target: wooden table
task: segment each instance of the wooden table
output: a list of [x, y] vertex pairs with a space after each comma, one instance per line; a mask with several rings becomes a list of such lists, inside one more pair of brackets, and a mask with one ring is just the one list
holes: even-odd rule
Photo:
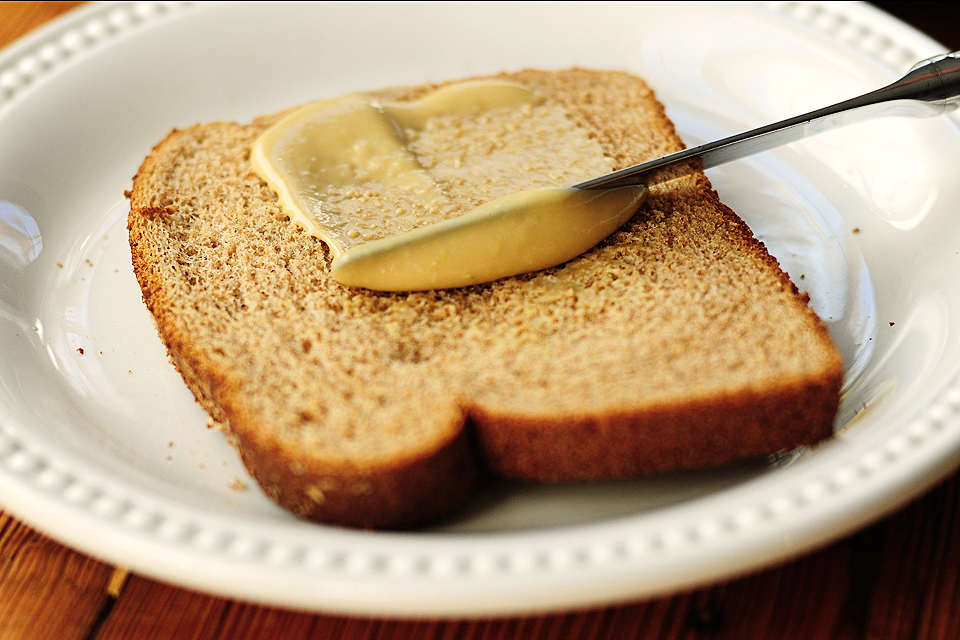
[[[960, 639], [960, 474], [955, 474], [898, 512], [856, 534], [779, 567], [670, 597], [556, 615], [493, 619], [407, 621], [308, 614], [239, 602], [190, 591], [123, 571], [62, 546], [0, 510], [0, 640], [45, 638], [89, 640], [174, 638], [205, 639], [281, 638], [285, 639], [464, 638], [471, 639], [550, 638], [580, 640], [635, 638], [800, 639], [908, 638], [913, 639]], [[960, 25], [954, 3], [878, 3], [956, 50], [960, 48]], [[0, 48], [79, 2], [0, 2]]]

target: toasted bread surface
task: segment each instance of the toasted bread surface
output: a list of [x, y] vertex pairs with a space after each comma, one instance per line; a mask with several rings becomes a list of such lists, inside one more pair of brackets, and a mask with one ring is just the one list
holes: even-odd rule
[[[236, 445], [248, 469], [274, 501], [305, 517], [333, 524], [367, 527], [408, 527], [438, 519], [471, 496], [478, 464], [514, 478], [544, 481], [599, 479], [713, 465], [815, 443], [829, 436], [839, 400], [843, 364], [824, 326], [750, 229], [720, 201], [702, 172], [653, 187], [649, 200], [630, 222], [592, 251], [559, 267], [463, 289], [391, 294], [348, 288], [331, 279], [326, 245], [289, 222], [272, 191], [250, 170], [250, 144], [276, 117], [264, 117], [251, 124], [212, 123], [172, 132], [147, 158], [134, 179], [128, 228], [134, 269], [171, 358], [198, 399]], [[642, 80], [624, 73], [575, 70], [508, 74], [564, 108], [577, 126], [589, 132], [618, 169], [683, 148], [652, 91]], [[389, 91], [395, 99], [414, 99], [432, 87]]]

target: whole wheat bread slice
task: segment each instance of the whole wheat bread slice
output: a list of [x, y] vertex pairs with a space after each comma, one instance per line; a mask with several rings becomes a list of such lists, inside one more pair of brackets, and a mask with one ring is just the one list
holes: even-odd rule
[[[479, 464], [509, 477], [542, 481], [602, 479], [713, 465], [815, 443], [832, 434], [843, 364], [822, 323], [747, 226], [720, 201], [702, 172], [654, 188], [638, 215], [601, 245], [567, 265], [464, 289], [392, 294], [347, 288], [330, 279], [327, 247], [288, 221], [275, 195], [249, 168], [250, 143], [277, 117], [266, 117], [248, 125], [213, 123], [173, 132], [148, 156], [133, 181], [129, 227], [133, 266], [170, 357], [199, 401], [235, 444], [251, 474], [275, 501], [300, 515], [328, 523], [366, 527], [407, 527], [439, 519], [471, 496]], [[573, 70], [558, 72], [529, 71], [508, 75], [564, 107], [577, 125], [593, 136], [618, 168], [683, 148], [662, 108], [643, 81], [625, 73]], [[394, 98], [411, 100], [431, 87], [391, 91]]]

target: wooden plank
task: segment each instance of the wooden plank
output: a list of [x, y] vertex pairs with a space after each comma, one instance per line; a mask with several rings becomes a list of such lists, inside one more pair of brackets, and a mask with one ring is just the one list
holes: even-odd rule
[[960, 520], [960, 476], [956, 475], [937, 487], [921, 500], [908, 506], [878, 527], [883, 538], [877, 546], [882, 549], [871, 561], [876, 565], [871, 571], [877, 576], [866, 610], [863, 638], [934, 638], [953, 639], [960, 638]]
[[[0, 640], [29, 639], [55, 637], [59, 640], [84, 639], [110, 600], [106, 591], [113, 569], [108, 565], [80, 554], [60, 545], [0, 511]], [[49, 635], [52, 629], [56, 631], [55, 636]]]
[[13, 19], [0, 20], [0, 47], [7, 45], [15, 39], [66, 11], [84, 3], [82, 2], [63, 2], [59, 1], [43, 2], [13, 2], [5, 1], [0, 3], [0, 11], [4, 16], [13, 15]]
[[196, 593], [135, 575], [130, 575], [118, 599], [95, 633], [96, 640], [147, 638], [154, 640], [197, 640], [216, 637], [228, 606], [228, 601], [221, 598]]

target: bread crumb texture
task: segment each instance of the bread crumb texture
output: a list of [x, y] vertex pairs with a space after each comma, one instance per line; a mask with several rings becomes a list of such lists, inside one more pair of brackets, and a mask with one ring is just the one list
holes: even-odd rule
[[[842, 373], [842, 362], [822, 323], [744, 223], [720, 202], [702, 172], [652, 188], [650, 199], [630, 222], [592, 251], [556, 268], [463, 289], [392, 294], [348, 288], [331, 279], [326, 245], [291, 223], [271, 190], [250, 170], [250, 144], [276, 118], [264, 117], [249, 125], [214, 123], [172, 132], [147, 158], [133, 181], [129, 230], [134, 269], [174, 364], [213, 420], [228, 433], [253, 476], [275, 501], [303, 516], [333, 524], [366, 527], [408, 527], [436, 520], [470, 497], [479, 465], [510, 477], [541, 481], [601, 479], [712, 465], [814, 443], [832, 434]], [[560, 72], [527, 71], [506, 76], [529, 86], [565, 110], [576, 127], [598, 143], [615, 169], [683, 148], [671, 124], [645, 82], [628, 74], [574, 69]], [[384, 93], [398, 99], [414, 99], [432, 86]]]

